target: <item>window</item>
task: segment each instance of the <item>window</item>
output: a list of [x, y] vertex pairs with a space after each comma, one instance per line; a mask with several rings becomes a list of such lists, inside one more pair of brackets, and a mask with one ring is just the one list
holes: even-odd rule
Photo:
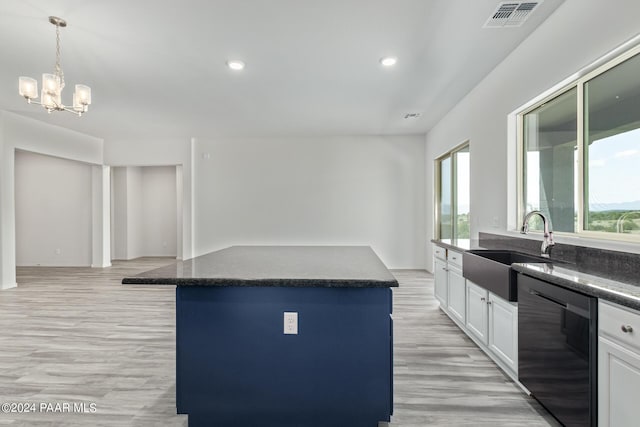
[[[577, 90], [574, 88], [545, 103], [524, 116], [524, 156], [523, 160], [524, 170], [524, 211], [539, 210], [546, 214], [551, 220], [554, 231], [575, 232], [575, 203], [576, 185], [575, 181], [577, 132]], [[542, 222], [537, 216], [530, 222], [530, 230], [541, 230]]]
[[[532, 210], [540, 210], [550, 218], [555, 232], [575, 233], [591, 237], [640, 241], [640, 157], [640, 53], [640, 46], [585, 76], [566, 88], [518, 115], [520, 160], [519, 219]], [[541, 222], [532, 221], [529, 228], [541, 230]]]
[[584, 229], [597, 232], [640, 234], [640, 54], [585, 83], [584, 89], [585, 139], [584, 155], [585, 173], [584, 204]]
[[436, 172], [437, 176], [436, 191], [436, 237], [442, 239], [470, 238], [470, 218], [469, 214], [470, 200], [470, 159], [469, 144], [465, 143], [436, 160]]

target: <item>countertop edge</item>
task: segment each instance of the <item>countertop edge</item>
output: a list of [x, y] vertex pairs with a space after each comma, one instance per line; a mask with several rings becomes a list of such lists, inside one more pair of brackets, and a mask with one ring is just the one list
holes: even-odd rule
[[371, 280], [330, 279], [295, 279], [291, 278], [283, 279], [272, 278], [264, 279], [240, 279], [218, 278], [192, 278], [188, 279], [178, 278], [125, 277], [122, 281], [122, 284], [129, 285], [162, 285], [185, 286], [237, 287], [294, 287], [301, 288], [316, 287], [339, 288], [386, 288], [399, 287], [398, 280], [381, 281]]
[[516, 271], [529, 276], [543, 280], [561, 287], [621, 305], [640, 311], [640, 298], [628, 294], [621, 290], [607, 288], [603, 281], [608, 280], [615, 283], [620, 283], [621, 287], [626, 284], [603, 278], [600, 284], [597, 276], [589, 275], [568, 269], [576, 276], [576, 280], [582, 280], [590, 283], [582, 283], [555, 275], [534, 269], [532, 265], [514, 263], [511, 267]]
[[462, 245], [463, 241], [458, 244], [451, 243], [447, 243], [437, 239], [431, 239], [431, 242], [436, 245], [444, 248], [453, 250], [458, 251], [467, 251], [473, 249], [484, 249], [478, 245], [477, 242], [466, 239], [463, 247]]

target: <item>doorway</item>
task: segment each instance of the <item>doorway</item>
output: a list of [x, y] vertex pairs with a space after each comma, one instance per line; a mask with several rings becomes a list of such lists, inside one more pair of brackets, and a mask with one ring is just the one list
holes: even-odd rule
[[127, 260], [143, 257], [168, 257], [175, 258], [180, 255], [179, 246], [181, 225], [181, 202], [178, 191], [176, 166], [129, 166], [111, 168], [111, 260]]

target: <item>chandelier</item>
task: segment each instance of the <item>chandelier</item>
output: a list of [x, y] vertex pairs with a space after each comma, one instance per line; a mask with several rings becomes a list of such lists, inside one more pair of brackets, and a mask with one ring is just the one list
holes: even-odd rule
[[23, 76], [19, 77], [19, 94], [25, 98], [29, 104], [41, 105], [50, 113], [53, 111], [67, 111], [81, 116], [88, 111], [88, 107], [91, 103], [91, 87], [80, 84], [75, 85], [75, 90], [73, 96], [73, 103], [72, 107], [65, 106], [62, 102], [62, 91], [65, 86], [64, 75], [60, 62], [60, 27], [66, 27], [67, 24], [65, 20], [54, 16], [50, 16], [48, 21], [56, 27], [56, 58], [54, 74], [43, 73], [42, 78], [41, 102], [35, 101], [38, 96], [38, 84], [36, 80], [32, 78]]

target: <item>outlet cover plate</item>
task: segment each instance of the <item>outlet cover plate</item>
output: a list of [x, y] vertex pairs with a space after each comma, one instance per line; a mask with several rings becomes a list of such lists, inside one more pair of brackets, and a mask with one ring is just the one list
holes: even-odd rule
[[289, 335], [298, 335], [298, 312], [284, 312], [284, 334]]

